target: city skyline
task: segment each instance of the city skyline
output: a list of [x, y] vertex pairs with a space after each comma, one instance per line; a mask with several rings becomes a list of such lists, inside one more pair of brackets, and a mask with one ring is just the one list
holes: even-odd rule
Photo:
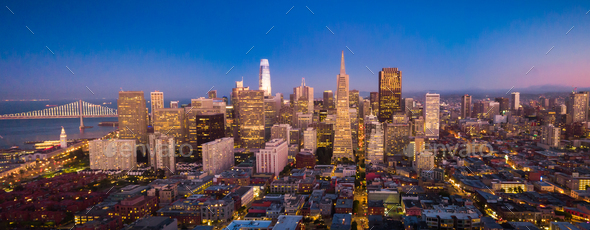
[[[514, 3], [516, 7], [507, 9], [498, 4], [473, 4], [464, 7], [488, 8], [482, 12], [461, 11], [454, 17], [441, 16], [446, 6], [425, 8], [414, 15], [405, 15], [408, 20], [390, 21], [383, 13], [358, 21], [339, 15], [340, 11], [359, 16], [368, 15], [372, 7], [349, 3], [337, 4], [321, 4], [295, 5], [278, 3], [258, 5], [237, 3], [221, 14], [237, 13], [229, 19], [221, 19], [207, 26], [183, 16], [175, 16], [194, 27], [214, 32], [209, 39], [195, 32], [186, 32], [186, 26], [167, 27], [166, 23], [154, 24], [155, 28], [166, 32], [146, 36], [148, 32], [128, 17], [114, 14], [133, 6], [121, 5], [121, 9], [83, 16], [78, 11], [58, 10], [64, 5], [59, 3], [43, 3], [41, 7], [11, 1], [0, 16], [6, 23], [0, 29], [6, 36], [0, 48], [1, 67], [6, 80], [1, 89], [0, 99], [47, 98], [112, 98], [118, 90], [163, 91], [171, 98], [193, 97], [214, 87], [221, 96], [230, 94], [233, 82], [244, 77], [245, 85], [257, 86], [260, 59], [267, 59], [273, 62], [274, 92], [287, 93], [304, 76], [308, 84], [316, 89], [316, 99], [325, 90], [335, 90], [328, 78], [336, 68], [334, 54], [343, 50], [349, 53], [349, 71], [352, 88], [364, 92], [376, 91], [377, 71], [382, 68], [401, 68], [405, 73], [404, 92], [435, 90], [444, 91], [471, 89], [502, 90], [554, 85], [586, 88], [587, 68], [583, 61], [590, 46], [583, 42], [589, 22], [584, 6], [574, 3], [551, 3], [531, 6], [525, 3]], [[177, 6], [159, 6], [160, 17], [182, 9]], [[41, 21], [52, 8], [63, 12], [63, 16]], [[414, 12], [419, 7], [409, 2], [395, 6]], [[217, 36], [233, 37], [235, 32], [248, 36], [242, 42]], [[96, 6], [91, 3], [76, 3], [70, 6], [84, 9]], [[177, 35], [175, 45], [164, 42], [168, 34]], [[273, 21], [265, 20], [263, 16], [251, 15], [262, 11], [268, 12]], [[115, 18], [99, 23], [94, 21], [112, 13]], [[119, 20], [131, 28], [111, 25], [112, 20]], [[195, 18], [220, 16], [208, 11]], [[138, 17], [152, 23], [147, 14], [140, 13]], [[148, 12], [158, 6], [148, 4], [144, 9]], [[235, 31], [226, 32], [219, 28], [231, 26]], [[363, 38], [375, 41], [371, 45], [362, 43]], [[251, 17], [252, 20], [236, 22], [241, 17]], [[77, 23], [66, 21], [75, 17], [80, 19]], [[241, 12], [240, 5], [253, 11]], [[69, 90], [56, 90], [57, 86], [65, 86]], [[442, 18], [439, 22], [427, 21], [434, 18]], [[426, 19], [412, 20], [428, 14]], [[111, 35], [96, 34], [101, 30]], [[207, 7], [215, 7], [214, 3], [206, 3]], [[467, 17], [473, 22], [463, 22]], [[115, 38], [128, 35], [126, 39]], [[487, 19], [502, 14], [493, 20]], [[384, 8], [390, 3], [382, 3]]]

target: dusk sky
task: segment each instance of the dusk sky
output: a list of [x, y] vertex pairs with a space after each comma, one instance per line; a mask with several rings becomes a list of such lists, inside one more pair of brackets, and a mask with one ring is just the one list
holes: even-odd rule
[[278, 92], [287, 94], [305, 78], [307, 85], [314, 87], [318, 98], [323, 90], [335, 90], [341, 52], [345, 51], [346, 69], [350, 77], [350, 90], [377, 91], [379, 70], [384, 67], [397, 67], [402, 71], [404, 92], [429, 90], [506, 89], [545, 85], [590, 87], [590, 1], [444, 1], [412, 2], [402, 1], [372, 2], [358, 1], [280, 1], [276, 2], [248, 1], [140, 1], [9, 1], [3, 2], [0, 14], [0, 99], [43, 98], [54, 99], [77, 98], [116, 98], [119, 90], [163, 91], [166, 98], [195, 98], [203, 96], [213, 86], [220, 96], [227, 95], [243, 75], [245, 85], [258, 90], [258, 72], [260, 59], [269, 59], [273, 94]]

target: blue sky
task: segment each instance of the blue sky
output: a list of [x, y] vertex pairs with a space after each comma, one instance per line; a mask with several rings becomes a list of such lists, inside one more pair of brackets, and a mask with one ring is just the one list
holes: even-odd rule
[[[335, 90], [341, 50], [345, 51], [347, 72], [350, 76], [350, 88], [365, 91], [377, 91], [377, 72], [384, 67], [398, 67], [403, 73], [403, 92], [430, 90], [497, 89], [521, 88], [543, 85], [590, 86], [590, 16], [590, 1], [496, 1], [492, 2], [470, 1], [425, 1], [421, 2], [393, 1], [380, 2], [342, 1], [281, 1], [277, 2], [247, 1], [180, 1], [176, 2], [152, 1], [133, 2], [95, 1], [4, 1], [13, 14], [4, 6], [0, 14], [0, 99], [36, 98], [115, 98], [119, 90], [163, 91], [168, 98], [194, 98], [202, 96], [213, 86], [222, 95], [229, 95], [235, 81], [244, 77], [245, 85], [257, 90], [259, 61], [263, 58], [269, 59], [273, 92], [290, 93], [305, 76], [307, 85], [314, 87], [317, 98], [323, 90]], [[96, 94], [89, 93], [87, 86]], [[66, 65], [76, 74], [71, 74]]]

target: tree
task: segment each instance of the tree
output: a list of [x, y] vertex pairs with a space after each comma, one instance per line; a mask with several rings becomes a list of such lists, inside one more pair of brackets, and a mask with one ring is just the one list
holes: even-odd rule
[[353, 214], [357, 214], [358, 213], [359, 205], [360, 202], [358, 200], [354, 200], [353, 202], [353, 206], [352, 210]]
[[500, 192], [505, 193], [506, 191], [503, 187], [502, 189], [501, 187]]
[[515, 190], [511, 187], [509, 189], [508, 187], [508, 192], [511, 193]]
[[20, 179], [22, 180], [23, 177], [25, 172], [27, 172], [23, 169], [20, 169], [19, 171]]
[[358, 225], [356, 221], [354, 221], [351, 225], [351, 230], [358, 230], [357, 225]]

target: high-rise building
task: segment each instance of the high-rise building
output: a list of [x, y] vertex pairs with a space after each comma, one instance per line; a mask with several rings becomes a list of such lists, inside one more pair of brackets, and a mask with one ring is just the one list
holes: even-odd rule
[[235, 123], [234, 136], [236, 143], [236, 147], [247, 148], [245, 149], [258, 148], [262, 148], [264, 145], [265, 130], [264, 95], [265, 91], [261, 90], [249, 90], [249, 87], [243, 87], [243, 81], [236, 81], [236, 87], [232, 91], [232, 103], [234, 106], [234, 118], [233, 122]]
[[414, 164], [414, 168], [417, 172], [428, 171], [432, 170], [435, 166], [434, 158], [435, 158], [434, 154], [431, 152], [423, 151], [425, 152], [420, 152], [416, 154]]
[[67, 136], [65, 130], [62, 125], [62, 128], [60, 136], [60, 148], [65, 149], [67, 148]]
[[340, 72], [337, 76], [337, 101], [336, 105], [337, 113], [335, 131], [334, 146], [332, 159], [336, 159], [339, 160], [343, 158], [354, 159], [352, 144], [351, 124], [349, 108], [349, 99], [348, 95], [349, 91], [349, 75], [346, 74], [345, 69], [345, 65], [343, 52], [342, 52]]
[[296, 113], [295, 118], [296, 118], [295, 127], [300, 129], [303, 130], [307, 129], [308, 125], [312, 123], [313, 123], [313, 114], [311, 113]]
[[371, 114], [365, 118], [365, 136], [366, 158], [366, 164], [375, 164], [383, 163], [384, 157], [384, 135], [383, 124], [379, 122], [376, 116]]
[[312, 128], [316, 129], [317, 137], [317, 147], [323, 147], [327, 148], [332, 149], [333, 145], [334, 137], [334, 125], [323, 122], [319, 122], [321, 123], [314, 123], [309, 125], [308, 127], [312, 127]]
[[554, 112], [557, 106], [558, 107], [559, 107], [558, 100], [558, 98], [550, 98], [549, 101], [549, 109], [553, 110]]
[[242, 81], [236, 81], [236, 87], [232, 89], [231, 99], [231, 103], [233, 107], [233, 121], [232, 126], [234, 141], [234, 143], [238, 149], [239, 148], [241, 147], [240, 132], [240, 118], [238, 113], [239, 111], [239, 103], [238, 105], [239, 94], [241, 91], [245, 91], [249, 90], [249, 87], [244, 87], [243, 82], [243, 78]]
[[414, 108], [414, 103], [413, 98], [404, 98], [402, 101], [402, 110], [405, 111], [406, 115], [410, 117], [411, 119], [412, 115], [412, 111]]
[[287, 164], [288, 160], [288, 144], [286, 140], [280, 139], [273, 139], [266, 143], [265, 149], [260, 149], [256, 154], [256, 173], [272, 173], [276, 176], [279, 176], [279, 173], [284, 169]]
[[384, 153], [386, 157], [386, 162], [392, 162], [391, 158], [396, 155], [402, 155], [404, 150], [409, 143], [410, 139], [411, 132], [408, 117], [402, 114], [403, 115], [392, 115], [392, 122], [387, 122], [383, 124], [384, 128]]
[[360, 100], [359, 91], [355, 89], [354, 90], [350, 90], [349, 95], [349, 107], [354, 108], [359, 108], [360, 106]]
[[[197, 126], [197, 115], [204, 114], [217, 114], [221, 113], [224, 117], [223, 124], [231, 125], [233, 123], [226, 122], [226, 116], [228, 112], [226, 104], [222, 101], [205, 98], [201, 97], [197, 99], [191, 99], [191, 107], [185, 107], [184, 111], [186, 119], [185, 131], [187, 138], [187, 142], [195, 149], [201, 149], [200, 145], [207, 142], [199, 141]], [[211, 141], [218, 138], [212, 138]], [[202, 152], [198, 151], [199, 155]], [[230, 109], [230, 115], [232, 114]]]
[[273, 97], [272, 96], [268, 97], [265, 97], [264, 101], [264, 105], [265, 111], [264, 109], [265, 119], [265, 140], [269, 140], [271, 135], [271, 128], [274, 124], [278, 122], [278, 117], [281, 104], [280, 103], [280, 98], [278, 94], [277, 96]]
[[314, 155], [317, 149], [317, 130], [311, 127], [308, 127], [304, 132], [304, 148], [312, 150]]
[[373, 114], [379, 115], [379, 92], [370, 92], [370, 99], [371, 109], [373, 110]]
[[544, 109], [548, 109], [549, 107], [549, 99], [543, 96], [542, 95], [539, 99], [540, 104]]
[[174, 137], [178, 143], [184, 143], [186, 139], [186, 135], [185, 130], [186, 125], [185, 114], [184, 109], [180, 108], [172, 109], [174, 108], [162, 108], [158, 109], [155, 109], [152, 114], [154, 121], [153, 128], [154, 126], [154, 132], [160, 133]]
[[[296, 87], [293, 89], [293, 93], [295, 96], [294, 100], [296, 104], [301, 105], [298, 107], [307, 106], [307, 109], [303, 108], [295, 108], [295, 111], [300, 112], [309, 113], [313, 113], [314, 109], [314, 91], [313, 87], [306, 86], [305, 82], [305, 78], [302, 78], [302, 81], [301, 86]], [[301, 101], [300, 100], [306, 101], [306, 103], [297, 103], [297, 101]]]
[[504, 114], [505, 112], [510, 110], [510, 102], [508, 98], [500, 97], [499, 98], [495, 98], [495, 101], [499, 103], [499, 109], [501, 114]]
[[141, 143], [147, 143], [147, 119], [146, 102], [144, 98], [144, 91], [119, 91], [119, 99], [117, 100], [118, 110], [119, 135], [121, 139], [134, 139]]
[[290, 141], [289, 145], [296, 145], [299, 147], [297, 148], [301, 148], [302, 143], [301, 139], [301, 135], [302, 135], [301, 129], [297, 128], [293, 128], [289, 130], [289, 135]]
[[202, 145], [215, 140], [220, 139], [225, 137], [224, 122], [224, 115], [221, 113], [206, 112], [195, 115], [195, 128], [196, 142], [197, 146], [196, 149], [197, 155], [200, 159], [202, 156]]
[[233, 167], [234, 163], [234, 147], [233, 138], [227, 137], [208, 142], [202, 145], [203, 151], [203, 171], [207, 172], [211, 175], [218, 174]]
[[566, 123], [568, 124], [587, 121], [588, 120], [589, 92], [572, 92], [568, 98], [566, 102], [567, 110], [567, 114]]
[[208, 98], [210, 99], [214, 99], [217, 98], [217, 90], [211, 90], [206, 94], [208, 94]]
[[425, 103], [424, 110], [423, 109], [425, 124], [425, 134], [427, 138], [432, 139], [439, 139], [440, 119], [440, 95], [436, 94], [426, 93]]
[[418, 118], [414, 120], [414, 127], [413, 135], [416, 137], [425, 137], [425, 121], [423, 116], [419, 116]]
[[391, 122], [394, 113], [402, 111], [401, 106], [402, 75], [402, 72], [397, 69], [399, 68], [383, 68], [379, 73], [379, 118], [380, 122]]
[[352, 142], [352, 146], [355, 150], [359, 148], [358, 138], [359, 136], [359, 123], [358, 112], [357, 108], [350, 108], [349, 111], [351, 122], [350, 120], [351, 126], [351, 132]]
[[464, 119], [472, 117], [471, 112], [471, 96], [466, 94], [462, 96], [461, 109], [461, 118]]
[[500, 115], [500, 103], [498, 102], [490, 101], [488, 107], [490, 108], [485, 112], [487, 113], [486, 118], [491, 119], [492, 119], [496, 116], [494, 115]]
[[136, 146], [136, 141], [131, 139], [126, 140], [120, 139], [96, 139], [89, 142], [89, 153], [90, 169], [113, 170], [129, 170], [137, 165]]
[[157, 108], [158, 109], [164, 108], [164, 97], [163, 92], [156, 91], [150, 93], [151, 99], [150, 97], [152, 120], [151, 122], [153, 125], [154, 121], [154, 112]]
[[175, 171], [175, 148], [174, 137], [170, 135], [166, 135], [158, 132], [152, 133], [154, 134], [149, 134], [149, 140], [150, 156], [149, 160], [150, 166], [156, 169], [161, 169], [167, 172], [171, 171], [173, 174]]
[[327, 90], [323, 92], [323, 108], [326, 110], [334, 109], [335, 108], [334, 101], [334, 95], [332, 91], [331, 90]]
[[170, 101], [170, 108], [179, 108], [179, 101]]
[[261, 59], [260, 63], [259, 80], [259, 90], [263, 91], [264, 93], [263, 97], [264, 96], [270, 96], [272, 95], [271, 84], [270, 75], [269, 64], [268, 59]]
[[542, 143], [547, 145], [551, 147], [559, 147], [561, 133], [561, 129], [559, 127], [555, 127], [551, 124], [549, 124], [542, 127]]
[[518, 110], [520, 106], [520, 93], [518, 92], [512, 92], [511, 97], [511, 109], [514, 110]]
[[269, 139], [283, 139], [290, 143], [290, 131], [292, 127], [288, 124], [274, 124], [271, 128], [271, 138]]

